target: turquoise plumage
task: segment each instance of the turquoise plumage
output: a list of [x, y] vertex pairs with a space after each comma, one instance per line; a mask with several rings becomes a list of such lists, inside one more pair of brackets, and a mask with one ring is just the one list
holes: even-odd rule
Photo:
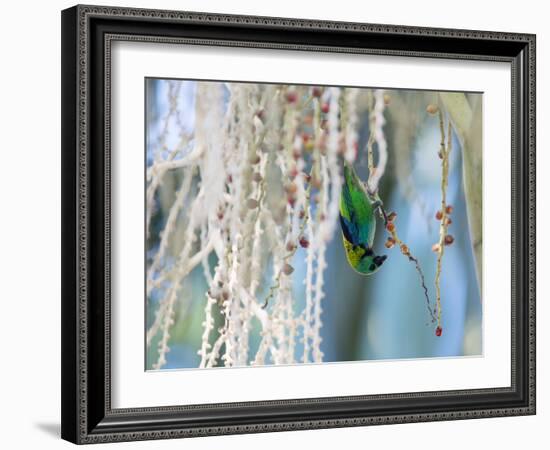
[[372, 247], [376, 230], [376, 221], [375, 212], [378, 205], [372, 201], [364, 185], [357, 175], [353, 167], [344, 162], [344, 183], [342, 189], [340, 201], [340, 221], [344, 245], [348, 262], [354, 270], [363, 275], [369, 275], [377, 271], [388, 256], [382, 255], [376, 255]]

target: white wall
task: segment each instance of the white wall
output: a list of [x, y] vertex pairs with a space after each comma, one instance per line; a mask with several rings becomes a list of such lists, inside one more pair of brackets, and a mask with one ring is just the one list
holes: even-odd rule
[[[70, 444], [59, 440], [60, 354], [60, 17], [59, 10], [73, 5], [71, 1], [56, 0], [47, 2], [13, 1], [2, 7], [0, 86], [0, 184], [0, 265], [0, 331], [2, 347], [0, 354], [0, 442], [3, 448], [68, 448]], [[538, 292], [538, 412], [538, 416], [453, 422], [206, 438], [189, 440], [120, 444], [118, 448], [181, 448], [198, 449], [215, 447], [234, 448], [292, 448], [302, 445], [320, 448], [334, 448], [344, 445], [348, 448], [428, 448], [442, 450], [473, 448], [543, 448], [537, 441], [547, 440], [547, 426], [550, 421], [550, 391], [547, 386], [549, 353], [546, 343], [550, 335], [550, 326], [544, 326], [548, 316], [548, 260], [543, 253], [550, 250], [544, 228], [545, 219], [550, 219], [543, 193], [550, 188], [550, 181], [543, 171], [549, 164], [546, 148], [550, 145], [548, 130], [550, 95], [546, 81], [550, 76], [549, 62], [550, 34], [543, 2], [533, 0], [489, 2], [466, 0], [458, 2], [428, 1], [390, 1], [378, 2], [339, 0], [332, 2], [284, 0], [269, 1], [235, 0], [160, 0], [111, 0], [106, 4], [230, 13], [296, 17], [536, 33], [538, 37], [538, 149], [539, 195], [538, 270], [541, 288]]]

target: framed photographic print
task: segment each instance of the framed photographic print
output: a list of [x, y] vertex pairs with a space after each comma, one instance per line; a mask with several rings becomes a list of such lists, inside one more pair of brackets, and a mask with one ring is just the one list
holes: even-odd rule
[[89, 6], [76, 6], [62, 12], [62, 437], [76, 443], [87, 443], [535, 414], [535, 35]]

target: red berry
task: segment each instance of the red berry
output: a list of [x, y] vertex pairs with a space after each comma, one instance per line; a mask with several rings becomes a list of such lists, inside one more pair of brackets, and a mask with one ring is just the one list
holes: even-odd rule
[[435, 331], [436, 336], [440, 337], [442, 334], [442, 330], [441, 326], [437, 326], [436, 330]]
[[327, 103], [323, 103], [323, 105], [321, 107], [321, 111], [326, 114], [327, 113], [328, 113], [330, 109], [330, 105]]
[[453, 208], [452, 205], [447, 205], [446, 208], [446, 212], [447, 214], [451, 214], [453, 212]]
[[299, 242], [300, 246], [304, 248], [308, 248], [309, 246], [309, 242], [306, 238], [302, 236], [299, 240]]
[[441, 220], [443, 216], [443, 214], [440, 210], [436, 212], [435, 216], [436, 220]]
[[286, 98], [287, 102], [291, 103], [295, 103], [297, 101], [298, 97], [297, 93], [294, 91], [289, 91], [288, 93], [287, 91]]
[[444, 244], [447, 245], [451, 245], [454, 241], [454, 237], [451, 235], [446, 235], [444, 239]]
[[388, 222], [386, 226], [386, 228], [389, 232], [393, 232], [395, 230], [395, 226], [392, 222]]

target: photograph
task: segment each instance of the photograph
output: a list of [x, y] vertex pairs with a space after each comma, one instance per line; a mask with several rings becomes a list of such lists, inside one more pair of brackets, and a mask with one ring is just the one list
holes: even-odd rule
[[417, 90], [387, 86], [335, 86], [147, 77], [144, 81], [144, 150], [144, 178], [145, 229], [144, 282], [145, 297], [144, 362], [146, 371], [354, 362], [431, 358], [483, 357], [482, 233], [483, 195], [483, 92]]

